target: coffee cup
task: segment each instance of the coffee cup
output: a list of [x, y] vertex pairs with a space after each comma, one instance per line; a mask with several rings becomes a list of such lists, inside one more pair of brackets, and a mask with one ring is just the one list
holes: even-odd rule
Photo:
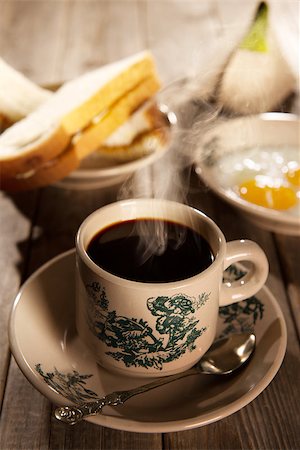
[[[214, 221], [198, 210], [187, 205], [171, 201], [154, 199], [132, 199], [109, 204], [97, 210], [87, 217], [81, 225], [76, 237], [76, 325], [79, 336], [89, 348], [97, 362], [105, 368], [127, 376], [148, 377], [166, 376], [186, 370], [193, 366], [209, 348], [215, 338], [219, 307], [240, 301], [254, 295], [265, 283], [268, 273], [268, 261], [262, 249], [254, 242], [247, 240], [232, 241], [227, 243], [223, 234]], [[223, 283], [223, 271], [234, 262], [247, 261], [252, 263], [247, 276], [230, 284]], [[146, 227], [148, 232], [140, 230]]]

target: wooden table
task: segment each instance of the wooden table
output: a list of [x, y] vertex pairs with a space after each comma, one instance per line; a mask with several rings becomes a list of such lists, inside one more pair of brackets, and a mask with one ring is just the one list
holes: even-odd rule
[[[300, 449], [299, 420], [299, 376], [300, 288], [299, 272], [300, 262], [300, 239], [271, 233], [253, 226], [241, 216], [236, 221], [236, 211], [204, 189], [195, 175], [191, 176], [187, 201], [208, 213], [219, 225], [228, 239], [249, 238], [259, 243], [266, 253], [271, 264], [267, 284], [276, 297], [285, 317], [288, 331], [287, 351], [283, 364], [276, 377], [260, 396], [237, 413], [213, 424], [189, 431], [161, 434], [144, 434], [118, 431], [84, 422], [72, 429], [53, 419], [53, 405], [30, 385], [20, 371], [10, 353], [7, 335], [7, 325], [10, 308], [21, 283], [40, 266], [51, 258], [74, 246], [74, 236], [79, 225], [88, 214], [99, 207], [116, 199], [117, 191], [113, 189], [86, 191], [69, 191], [50, 186], [36, 191], [14, 194], [0, 193], [1, 236], [1, 251], [0, 259], [1, 343], [0, 375], [1, 379], [1, 449], [129, 449], [177, 450], [216, 449]], [[167, 83], [183, 76], [199, 73], [210, 66], [222, 42], [223, 58], [244, 30], [254, 7], [254, 2], [214, 1], [113, 1], [32, 1], [0, 0], [0, 55], [33, 80], [41, 84], [55, 83], [76, 76], [85, 71], [148, 47], [152, 49], [163, 81]], [[284, 11], [288, 12], [292, 2], [285, 2]]]

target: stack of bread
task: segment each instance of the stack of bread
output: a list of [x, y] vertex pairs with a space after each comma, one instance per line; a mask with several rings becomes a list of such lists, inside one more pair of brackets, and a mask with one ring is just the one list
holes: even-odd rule
[[0, 82], [0, 114], [3, 125], [9, 125], [0, 136], [0, 187], [5, 190], [20, 190], [36, 188], [50, 184], [63, 178], [79, 167], [82, 160], [95, 152], [116, 160], [125, 160], [135, 158], [142, 154], [143, 143], [150, 138], [162, 142], [166, 139], [166, 129], [164, 119], [153, 99], [160, 86], [152, 54], [145, 51], [92, 71], [65, 83], [54, 93], [36, 86], [4, 63], [0, 61], [0, 69], [8, 75], [2, 79], [9, 80], [9, 90], [4, 81]]

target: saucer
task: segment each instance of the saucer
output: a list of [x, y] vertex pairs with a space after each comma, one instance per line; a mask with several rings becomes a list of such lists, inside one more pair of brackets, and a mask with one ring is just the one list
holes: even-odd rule
[[[300, 235], [300, 186], [294, 182], [289, 184], [287, 176], [290, 165], [300, 167], [299, 150], [299, 129], [300, 121], [298, 116], [287, 113], [272, 113], [249, 116], [226, 120], [206, 133], [199, 147], [196, 158], [195, 167], [196, 172], [210, 189], [238, 210], [252, 222], [256, 225], [267, 230], [288, 235]], [[250, 186], [252, 182], [259, 180], [266, 180], [267, 185], [274, 186], [280, 203], [285, 203], [288, 194], [295, 196], [295, 206], [282, 205], [279, 209], [266, 208], [262, 202], [262, 195], [270, 196], [267, 188], [261, 189], [260, 193]], [[255, 203], [248, 201], [240, 196], [238, 185], [250, 182], [249, 193]]]
[[[283, 315], [274, 297], [267, 288], [263, 287], [257, 295], [241, 302], [219, 309], [218, 336], [253, 329], [256, 335], [257, 346], [253, 356], [243, 369], [230, 376], [198, 375], [176, 381], [131, 399], [123, 405], [116, 407], [106, 406], [101, 414], [85, 419], [99, 425], [121, 430], [139, 432], [173, 432], [202, 426], [219, 420], [239, 410], [257, 397], [269, 384], [279, 369], [285, 354], [287, 338], [286, 327]], [[112, 373], [96, 364], [88, 350], [77, 336], [74, 323], [75, 313], [75, 251], [71, 250], [56, 257], [37, 270], [24, 284], [17, 295], [11, 313], [9, 325], [9, 336], [12, 352], [22, 372], [33, 385], [38, 390], [56, 405], [60, 405], [90, 401], [116, 390], [130, 389], [145, 383], [145, 380], [127, 377]], [[223, 276], [228, 282], [241, 278], [245, 270], [242, 266], [232, 265]]]

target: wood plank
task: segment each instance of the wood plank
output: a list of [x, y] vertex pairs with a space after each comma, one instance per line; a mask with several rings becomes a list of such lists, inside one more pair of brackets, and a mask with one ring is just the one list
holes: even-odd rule
[[[164, 82], [189, 74], [210, 73], [211, 44], [216, 47], [229, 30], [228, 17], [220, 14], [216, 2], [152, 1], [51, 2], [2, 0], [0, 7], [0, 53], [13, 65], [38, 82], [46, 83], [72, 77], [100, 64], [114, 60], [148, 46], [154, 51]], [[192, 204], [205, 210], [218, 222], [228, 239], [247, 237], [258, 241], [267, 253], [271, 264], [268, 284], [278, 300], [287, 322], [289, 337], [287, 354], [283, 366], [270, 386], [252, 403], [232, 416], [209, 426], [180, 433], [166, 433], [162, 445], [160, 433], [152, 435], [114, 431], [86, 423], [70, 428], [56, 421], [52, 415], [53, 406], [28, 383], [12, 360], [10, 366], [1, 423], [1, 448], [6, 449], [117, 449], [177, 449], [273, 449], [277, 448], [294, 449], [300, 446], [297, 434], [299, 385], [293, 383], [299, 360], [299, 354], [294, 323], [285, 291], [285, 283], [294, 287], [297, 274], [294, 262], [298, 263], [299, 243], [287, 244], [284, 238], [276, 238], [277, 250], [270, 233], [259, 230], [199, 185], [197, 179], [192, 178], [192, 192], [188, 199]], [[3, 233], [0, 234], [5, 250], [0, 268], [6, 282], [0, 287], [6, 311], [24, 273], [29, 274], [50, 258], [73, 246], [76, 230], [84, 217], [97, 208], [116, 199], [117, 192], [103, 190], [76, 192], [49, 187], [41, 191], [40, 206], [32, 231], [32, 241], [28, 243], [32, 218], [37, 206], [37, 194], [30, 193], [14, 197], [8, 196], [0, 199], [0, 214], [8, 214]], [[278, 253], [289, 269], [282, 280], [282, 270], [277, 263]], [[233, 7], [234, 19], [238, 25], [238, 15]], [[17, 247], [20, 243], [22, 256], [18, 255]], [[6, 369], [0, 379], [5, 382]], [[9, 364], [5, 349], [5, 365]], [[219, 2], [226, 10], [226, 2]], [[185, 179], [187, 184], [188, 170]]]
[[128, 56], [144, 49], [143, 40], [139, 23], [139, 14], [136, 2], [123, 2], [119, 0], [108, 2], [103, 1], [86, 3], [84, 2], [67, 2], [63, 20], [64, 35], [57, 60], [57, 72], [60, 80], [64, 80], [72, 78], [84, 72], [100, 66]]
[[[49, 437], [49, 448], [70, 449], [92, 449], [96, 448], [111, 449], [117, 448], [132, 449], [143, 449], [147, 443], [147, 448], [157, 450], [161, 448], [161, 436], [153, 434], [149, 435], [103, 430], [102, 427], [86, 423], [82, 423], [73, 428], [57, 422], [53, 417], [53, 409], [48, 401], [42, 395], [38, 394], [26, 380], [22, 380], [22, 375], [16, 376], [18, 369], [11, 366], [3, 410], [4, 416], [2, 434], [5, 443], [13, 443], [16, 448], [25, 448], [39, 449], [38, 442], [47, 443]], [[99, 207], [114, 200], [111, 190], [77, 192], [50, 187], [42, 190], [40, 208], [35, 226], [40, 230], [38, 239], [31, 243], [31, 254], [29, 262], [29, 274], [35, 270], [52, 257], [74, 246], [75, 233], [82, 220], [90, 213]], [[32, 403], [30, 399], [34, 392], [34, 399], [33, 414], [35, 418], [34, 423], [23, 419], [24, 409]], [[20, 444], [20, 435], [26, 435], [27, 427], [34, 431], [35, 440], [30, 442], [31, 436], [23, 438]], [[9, 425], [11, 414], [14, 414], [14, 419], [18, 424], [18, 433]], [[19, 396], [14, 395], [15, 389], [19, 389]]]
[[[300, 394], [300, 384], [295, 385], [294, 380], [295, 373], [300, 370], [298, 340], [294, 322], [290, 309], [285, 287], [285, 281], [282, 277], [281, 269], [277, 257], [277, 251], [272, 234], [253, 225], [233, 208], [206, 190], [200, 182], [198, 194], [195, 190], [190, 199], [191, 204], [200, 208], [216, 221], [228, 240], [244, 238], [253, 240], [261, 246], [267, 255], [270, 265], [270, 273], [267, 281], [267, 285], [275, 296], [282, 310], [287, 325], [288, 337], [287, 351], [281, 368], [275, 378], [262, 394], [250, 404], [226, 420], [233, 420], [230, 426], [240, 430], [237, 438], [241, 441], [236, 448], [258, 449], [281, 448], [296, 449], [299, 442], [299, 436], [296, 430], [299, 417], [299, 409], [296, 401]], [[292, 261], [299, 256], [299, 239], [294, 244], [294, 248], [289, 255]], [[197, 430], [198, 442], [205, 441], [206, 431], [202, 429]], [[224, 420], [220, 426], [226, 429]], [[179, 448], [189, 448], [187, 444]], [[192, 184], [198, 185], [195, 179]]]
[[39, 231], [39, 238], [32, 242], [29, 264], [29, 272], [32, 273], [42, 264], [58, 254], [75, 247], [75, 235], [82, 221], [92, 212], [102, 206], [115, 200], [114, 190], [109, 189], [86, 191], [78, 191], [66, 190], [54, 187], [49, 187], [42, 190], [41, 195], [41, 204], [35, 226]]
[[65, 7], [65, 2], [48, 2], [32, 0], [24, 1], [13, 1], [1, 0], [0, 28], [0, 51], [1, 57], [18, 70], [34, 81], [41, 84], [53, 83], [57, 81], [57, 59], [59, 58], [61, 43], [64, 31], [62, 18], [63, 19]]
[[49, 418], [51, 407], [49, 403], [25, 378], [12, 357], [9, 372], [9, 376], [6, 388], [5, 400], [1, 416], [0, 433], [0, 448], [4, 450], [28, 449], [37, 450], [45, 450], [49, 448], [48, 446], [50, 433], [49, 426]]
[[288, 296], [292, 313], [298, 332], [298, 339], [300, 339], [300, 279], [299, 275], [300, 261], [300, 242], [299, 237], [281, 235], [277, 234], [275, 240], [278, 251], [278, 256], [281, 263], [281, 268], [285, 282], [286, 283]]
[[[86, 423], [79, 424], [75, 429], [59, 423], [51, 416], [52, 408], [49, 402], [28, 383], [13, 362], [10, 368], [3, 411], [3, 418], [1, 432], [4, 444], [3, 448], [37, 449], [46, 448], [49, 439], [49, 448], [69, 449], [100, 448], [109, 449], [118, 448], [139, 449], [144, 447], [147, 441], [147, 448], [156, 450], [161, 448], [161, 440], [159, 435], [137, 435], [133, 433], [113, 432], [113, 439], [110, 432], [103, 432], [101, 427]], [[52, 257], [74, 246], [75, 233], [82, 220], [90, 213], [99, 207], [114, 200], [111, 190], [90, 191], [76, 192], [50, 187], [41, 191], [40, 208], [35, 226], [37, 237], [31, 244], [31, 255], [29, 261], [29, 273], [31, 273]], [[29, 406], [34, 404], [32, 412], [29, 418], [23, 418]], [[11, 427], [12, 420], [18, 424], [18, 431]], [[33, 431], [34, 438], [26, 432], [27, 428]], [[114, 443], [118, 443], [118, 447], [113, 447]], [[14, 394], [18, 389], [18, 395]]]
[[[52, 6], [45, 2], [12, 2], [3, 0], [1, 4], [0, 25], [0, 54], [6, 61], [32, 79], [42, 82], [44, 79], [51, 82], [51, 73], [52, 61], [51, 57], [55, 52], [55, 38], [58, 34], [57, 29], [57, 18], [60, 12], [60, 5], [54, 9], [52, 17], [50, 13]], [[13, 298], [17, 292], [21, 279], [25, 277], [26, 269], [27, 254], [30, 250], [28, 240], [31, 228], [31, 219], [37, 204], [37, 192], [12, 195], [1, 193], [0, 207], [1, 215], [1, 238], [3, 251], [1, 261], [2, 282], [1, 287], [1, 348], [2, 348], [0, 364], [1, 370], [1, 403], [9, 362], [9, 357], [7, 335], [7, 326], [8, 317]], [[47, 30], [53, 34], [53, 39], [48, 42], [48, 49], [52, 45], [52, 50], [46, 55], [43, 39], [45, 35], [44, 30], [45, 23], [47, 23]], [[46, 78], [42, 77], [46, 74]]]
[[122, 432], [105, 428], [103, 434], [104, 444], [103, 448], [109, 450], [121, 449], [128, 450], [136, 449], [139, 450], [149, 449], [158, 450], [162, 449], [162, 439], [161, 434], [157, 433], [144, 433]]
[[19, 287], [21, 281], [24, 277], [29, 250], [28, 244], [28, 240], [31, 230], [31, 222], [34, 212], [36, 204], [36, 195], [26, 193], [22, 194], [10, 195], [0, 192], [0, 244], [1, 248], [0, 271], [1, 275], [0, 292], [0, 307], [1, 311], [0, 322], [0, 345], [1, 349], [0, 358], [0, 406], [2, 403], [10, 357], [7, 330], [7, 325], [9, 316], [13, 301]]
[[71, 450], [79, 450], [88, 448], [92, 450], [103, 448], [103, 428], [84, 421], [72, 427], [57, 421], [52, 414], [51, 421], [51, 434], [48, 449]]
[[141, 31], [139, 21], [139, 11], [135, 2], [128, 2], [117, 1], [107, 2], [103, 1], [90, 3], [61, 1], [55, 2], [47, 2], [34, 0], [22, 1], [12, 1], [2, 0], [1, 4], [0, 27], [0, 54], [7, 62], [33, 80], [44, 85], [60, 82], [74, 77], [94, 68], [140, 51], [144, 48], [144, 40], [141, 36]]
[[201, 450], [199, 449], [220, 450], [245, 449], [249, 450], [256, 447], [251, 446], [251, 436], [246, 436], [245, 442], [242, 440], [240, 434], [240, 414], [236, 414], [228, 418], [223, 419], [221, 422], [217, 422], [198, 429], [188, 430], [184, 432], [170, 433], [164, 436], [165, 450], [170, 450], [174, 449], [179, 450]]
[[214, 7], [213, 2], [199, 2], [191, 1], [187, 2], [174, 0], [172, 1], [163, 1], [147, 2], [145, 11], [146, 17], [145, 21], [147, 28], [147, 45], [153, 52], [155, 56], [159, 70], [162, 75], [162, 79], [166, 83], [182, 77], [194, 75], [201, 75], [202, 71], [207, 73], [209, 60], [211, 56], [207, 50], [208, 42], [212, 47], [217, 30], [217, 25], [214, 19]]
[[113, 450], [117, 449], [128, 450], [139, 450], [146, 449], [161, 450], [161, 434], [134, 433], [118, 431], [88, 423], [89, 422], [82, 422], [73, 427], [68, 426], [61, 423], [52, 418], [50, 443], [49, 444], [49, 449], [70, 450], [72, 449], [77, 450], [85, 449], [92, 450], [104, 449], [105, 450]]
[[[83, 2], [60, 2], [56, 11], [52, 13], [43, 2], [28, 2], [19, 9], [19, 1], [5, 5], [11, 20], [4, 22], [11, 25], [13, 18], [20, 14], [27, 14], [35, 8], [35, 25], [41, 21], [45, 26], [45, 14], [49, 22], [48, 39], [54, 38], [52, 45], [48, 50], [53, 76], [42, 77], [40, 65], [34, 55], [44, 51], [44, 43], [35, 40], [41, 33], [41, 29], [34, 25], [29, 40], [34, 43], [34, 54], [27, 67], [23, 55], [15, 51], [6, 52], [8, 62], [18, 62], [17, 67], [31, 76], [31, 78], [43, 82], [50, 82], [74, 76], [101, 63], [106, 63], [143, 49], [143, 38], [138, 20], [138, 9], [135, 3], [119, 2], [92, 2], [89, 9]], [[72, 448], [76, 449], [85, 448], [125, 448], [132, 449], [148, 448], [161, 449], [161, 435], [143, 435], [106, 430], [92, 424], [82, 423], [72, 429], [56, 421], [53, 417], [51, 404], [29, 384], [12, 361], [10, 368], [3, 410], [3, 419], [1, 427], [2, 448], [9, 449]], [[33, 230], [35, 238], [31, 243], [28, 275], [52, 257], [74, 246], [75, 233], [82, 220], [91, 212], [99, 207], [116, 199], [115, 189], [77, 192], [50, 187], [41, 190], [40, 207]], [[29, 25], [27, 18], [24, 31], [18, 21], [13, 35], [30, 34], [28, 29]], [[122, 39], [126, 30], [129, 39]], [[12, 422], [18, 424], [17, 428], [11, 426]], [[29, 405], [33, 405], [32, 410], [28, 413]]]

